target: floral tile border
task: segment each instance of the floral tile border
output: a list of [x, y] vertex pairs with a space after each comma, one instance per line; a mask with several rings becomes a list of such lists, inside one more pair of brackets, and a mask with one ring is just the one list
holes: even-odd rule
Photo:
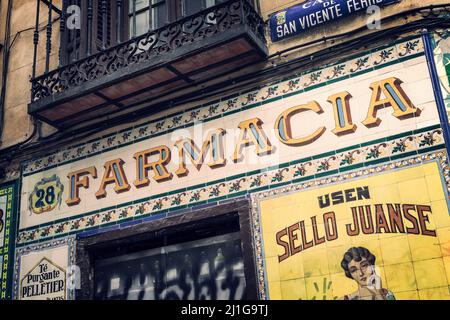
[[[68, 266], [76, 266], [76, 250], [75, 237], [66, 237], [66, 238], [44, 242], [37, 244], [22, 247], [16, 249], [16, 254], [14, 268], [14, 274], [12, 298], [16, 300], [19, 294], [18, 288], [20, 281], [19, 277], [20, 275], [20, 263], [22, 256], [32, 253], [53, 249], [58, 247], [67, 245], [69, 249], [68, 256]], [[74, 300], [75, 296], [75, 292], [72, 290], [68, 290], [67, 300]]]
[[421, 38], [413, 38], [407, 40], [403, 39], [382, 48], [377, 48], [370, 51], [363, 52], [346, 60], [333, 64], [324, 66], [319, 69], [311, 70], [278, 82], [274, 84], [253, 89], [184, 111], [180, 112], [131, 128], [77, 145], [59, 150], [45, 157], [24, 163], [22, 167], [22, 174], [26, 176], [97, 154], [130, 144], [168, 133], [174, 130], [193, 125], [199, 122], [203, 122], [267, 103], [280, 98], [302, 93], [311, 89], [354, 76], [422, 55], [424, 50]]
[[446, 152], [442, 150], [432, 153], [417, 155], [411, 158], [378, 165], [368, 168], [363, 168], [360, 170], [337, 175], [321, 179], [312, 180], [304, 183], [295, 184], [259, 193], [253, 194], [251, 198], [252, 208], [252, 225], [253, 241], [255, 250], [257, 273], [258, 291], [260, 299], [265, 300], [269, 299], [268, 295], [265, 272], [262, 236], [262, 230], [260, 218], [260, 201], [266, 198], [272, 197], [279, 194], [302, 191], [321, 186], [343, 181], [352, 180], [356, 178], [378, 174], [382, 172], [388, 172], [393, 170], [415, 166], [427, 162], [436, 161], [439, 165], [442, 171], [447, 190], [450, 194], [450, 169]]
[[436, 126], [372, 142], [366, 145], [359, 145], [336, 152], [332, 152], [309, 159], [294, 161], [274, 167], [256, 171], [212, 182], [206, 185], [197, 186], [129, 203], [116, 207], [88, 213], [78, 216], [52, 222], [42, 225], [20, 230], [17, 239], [17, 245], [22, 246], [27, 244], [61, 237], [86, 231], [96, 230], [106, 227], [154, 216], [163, 217], [169, 213], [206, 203], [214, 202], [285, 185], [314, 179], [379, 163], [386, 162], [430, 151], [444, 148], [443, 130]]

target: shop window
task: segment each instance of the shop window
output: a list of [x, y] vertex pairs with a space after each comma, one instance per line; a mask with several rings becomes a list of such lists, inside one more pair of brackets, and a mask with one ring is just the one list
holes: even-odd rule
[[163, 26], [163, 25], [168, 22], [167, 0], [130, 0], [128, 17], [129, 23], [129, 37], [132, 38], [143, 34], [149, 31], [154, 30]]
[[226, 1], [227, 0], [129, 0], [129, 11], [128, 18], [130, 26], [129, 27], [130, 32], [129, 33], [130, 39], [161, 27], [168, 23], [173, 22], [184, 17], [192, 15], [200, 11]]
[[245, 290], [245, 281], [243, 263], [240, 241], [238, 233], [224, 235], [143, 251], [135, 253], [97, 261], [95, 265], [95, 299], [146, 300], [237, 300], [244, 298]]
[[114, 245], [98, 251], [94, 254], [93, 272], [94, 278], [94, 298], [98, 300], [241, 300], [247, 297], [242, 248], [238, 220], [230, 221], [226, 220], [173, 228], [163, 236], [153, 237], [144, 241], [137, 241], [131, 237], [118, 247]]

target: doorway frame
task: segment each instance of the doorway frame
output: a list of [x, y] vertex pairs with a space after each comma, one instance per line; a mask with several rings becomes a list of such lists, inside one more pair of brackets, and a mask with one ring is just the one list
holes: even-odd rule
[[246, 285], [246, 295], [245, 300], [258, 300], [258, 295], [256, 274], [255, 255], [252, 230], [251, 225], [251, 212], [250, 199], [246, 198], [244, 199], [235, 200], [227, 203], [211, 205], [205, 208], [201, 208], [179, 214], [175, 212], [171, 215], [165, 218], [144, 222], [128, 227], [122, 229], [118, 229], [89, 236], [78, 235], [76, 243], [76, 264], [80, 269], [80, 289], [77, 289], [75, 295], [76, 300], [94, 300], [94, 270], [95, 252], [102, 249], [120, 246], [131, 245], [134, 243], [141, 243], [158, 237], [162, 237], [169, 233], [188, 232], [195, 228], [196, 223], [208, 224], [212, 225], [219, 220], [230, 221], [237, 219], [239, 220], [239, 230], [244, 266], [244, 273]]

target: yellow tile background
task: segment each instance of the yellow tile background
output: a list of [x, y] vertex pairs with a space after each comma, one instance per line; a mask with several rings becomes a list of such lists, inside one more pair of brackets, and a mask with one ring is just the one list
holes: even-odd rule
[[297, 279], [293, 280], [290, 280], [281, 282], [281, 287], [282, 299], [285, 300], [307, 300], [306, 285], [305, 280], [303, 279]]
[[417, 285], [419, 290], [426, 289], [430, 289], [445, 286], [447, 285], [447, 282], [445, 270], [442, 257], [436, 259], [432, 259], [414, 262], [413, 263], [416, 277]]
[[394, 293], [408, 291], [417, 290], [413, 265], [411, 262], [392, 265], [384, 265], [384, 271], [386, 278], [386, 287]]

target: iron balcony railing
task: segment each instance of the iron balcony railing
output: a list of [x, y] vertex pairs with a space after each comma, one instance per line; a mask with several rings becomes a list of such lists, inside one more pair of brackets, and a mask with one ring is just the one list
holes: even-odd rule
[[[60, 15], [60, 31], [62, 35], [65, 31], [66, 18], [64, 12], [54, 7], [51, 0], [47, 0], [48, 9], [48, 21], [46, 29], [46, 39], [45, 68], [42, 75], [36, 76], [38, 58], [39, 36], [40, 27], [39, 20], [39, 3], [37, 11], [36, 27], [34, 39], [34, 56], [32, 81], [32, 103], [53, 95], [81, 85], [85, 83], [105, 77], [133, 65], [153, 59], [158, 56], [170, 53], [182, 46], [199, 42], [204, 39], [210, 38], [230, 29], [236, 25], [246, 25], [261, 42], [266, 43], [264, 35], [264, 22], [253, 6], [246, 0], [230, 0], [181, 19], [177, 21], [94, 54], [89, 55], [92, 49], [92, 42], [89, 35], [92, 34], [92, 6], [88, 7], [86, 30], [81, 30], [81, 33], [87, 32], [86, 43], [79, 47], [85, 49], [84, 58], [66, 65], [61, 65], [63, 48], [60, 48], [59, 67], [54, 70], [50, 70], [50, 61], [52, 46], [52, 28], [54, 11]], [[89, 0], [89, 4], [93, 3]]]

